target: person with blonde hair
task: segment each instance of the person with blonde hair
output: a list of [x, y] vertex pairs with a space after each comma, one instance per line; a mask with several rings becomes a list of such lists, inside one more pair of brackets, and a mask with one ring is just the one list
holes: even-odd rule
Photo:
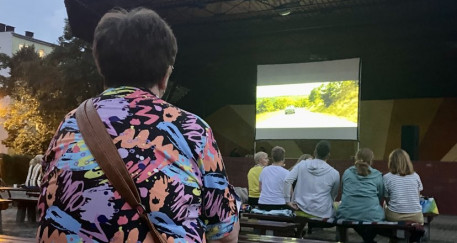
[[264, 167], [268, 165], [269, 160], [268, 158], [268, 154], [262, 151], [258, 152], [254, 155], [255, 166], [250, 169], [247, 175], [248, 183], [248, 204], [252, 206], [257, 206], [260, 195], [259, 180], [260, 175]]
[[[371, 167], [374, 155], [371, 149], [367, 148], [362, 148], [357, 151], [355, 158], [356, 160], [354, 165], [345, 170], [342, 179], [342, 199], [337, 211], [336, 212], [336, 218], [353, 221], [384, 221], [384, 212], [380, 202], [384, 195], [384, 188], [382, 174], [381, 172]], [[364, 242], [372, 242], [377, 233], [368, 227], [354, 227], [357, 233], [363, 238]]]
[[424, 221], [422, 213], [422, 208], [420, 204], [420, 192], [424, 189], [419, 175], [414, 170], [413, 165], [410, 160], [408, 153], [401, 149], [394, 149], [389, 156], [388, 167], [390, 172], [384, 175], [383, 179], [384, 183], [387, 206], [385, 209], [386, 220], [391, 221], [411, 221], [423, 224]]

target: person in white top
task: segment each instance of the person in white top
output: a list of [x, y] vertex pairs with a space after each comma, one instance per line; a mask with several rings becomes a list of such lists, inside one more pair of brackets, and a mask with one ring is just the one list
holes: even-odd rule
[[420, 192], [424, 189], [419, 175], [415, 172], [408, 153], [401, 149], [395, 149], [389, 156], [388, 167], [390, 172], [384, 175], [383, 179], [385, 190], [385, 195], [387, 203], [387, 207], [385, 209], [386, 219], [389, 221], [414, 221], [423, 224], [424, 221], [422, 212], [422, 208], [420, 204]]
[[[285, 180], [283, 192], [284, 199], [288, 206], [296, 210], [297, 216], [327, 218], [332, 217], [334, 212], [333, 205], [334, 200], [337, 196], [340, 184], [340, 173], [326, 162], [330, 155], [330, 142], [323, 140], [318, 143], [314, 151], [315, 159], [302, 161], [297, 165], [292, 170]], [[291, 192], [292, 184], [297, 181], [295, 188], [293, 197], [291, 201]]]
[[260, 175], [259, 182], [259, 186], [261, 191], [258, 203], [259, 203], [259, 209], [266, 210], [276, 210], [287, 209], [287, 207], [283, 195], [284, 180], [289, 172], [287, 169], [283, 168], [285, 164], [285, 150], [281, 147], [277, 146], [272, 149], [271, 155], [273, 160], [272, 165], [265, 167], [262, 171]]

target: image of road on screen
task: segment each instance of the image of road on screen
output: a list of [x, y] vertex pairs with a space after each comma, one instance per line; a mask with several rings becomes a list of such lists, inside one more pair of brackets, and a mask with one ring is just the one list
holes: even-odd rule
[[256, 113], [256, 128], [318, 128], [333, 127], [331, 128], [357, 127], [358, 113], [359, 91], [358, 81], [354, 80], [348, 80], [344, 81], [322, 82], [309, 83], [272, 85], [257, 86]]

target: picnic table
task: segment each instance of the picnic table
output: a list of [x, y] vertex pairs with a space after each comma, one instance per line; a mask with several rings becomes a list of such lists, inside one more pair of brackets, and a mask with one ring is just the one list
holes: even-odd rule
[[[4, 191], [8, 193], [8, 199], [15, 203], [17, 207], [16, 222], [24, 222], [26, 214], [29, 222], [36, 222], [36, 207], [38, 199], [36, 195], [39, 195], [39, 187], [0, 187], [0, 192]], [[24, 192], [26, 197], [13, 197], [10, 192]]]

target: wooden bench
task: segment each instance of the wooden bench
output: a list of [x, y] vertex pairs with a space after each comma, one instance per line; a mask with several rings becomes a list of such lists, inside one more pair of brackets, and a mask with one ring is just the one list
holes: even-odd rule
[[430, 223], [433, 221], [434, 217], [439, 216], [436, 214], [429, 213], [425, 213], [423, 214], [424, 218], [424, 225], [425, 233], [423, 238], [425, 241], [429, 241], [430, 239], [430, 231], [431, 233], [430, 227]]
[[291, 222], [272, 221], [268, 220], [252, 219], [246, 220], [242, 219], [241, 221], [240, 219], [240, 226], [243, 227], [247, 227], [256, 229], [260, 230], [260, 234], [263, 235], [277, 235], [278, 232], [293, 231], [296, 237], [300, 237], [300, 233], [298, 230], [300, 224]]
[[267, 235], [263, 235], [247, 234], [245, 235], [239, 235], [238, 239], [238, 243], [250, 243], [254, 242], [273, 243], [291, 242], [302, 243], [320, 243], [331, 242], [329, 241], [323, 241], [317, 240], [305, 239], [286, 237], [273, 236]]
[[17, 207], [16, 222], [17, 222], [21, 223], [25, 221], [25, 217], [27, 214], [27, 218], [28, 222], [36, 222], [36, 216], [37, 212], [36, 210], [37, 202], [38, 202], [37, 198], [13, 198], [9, 200], [11, 200], [15, 203]]
[[312, 228], [327, 228], [334, 227], [334, 225], [319, 221], [315, 221], [308, 218], [302, 217], [292, 217], [276, 215], [257, 214], [255, 213], [246, 213], [242, 214], [242, 217], [256, 219], [274, 221], [285, 222], [296, 223], [300, 224], [297, 230], [300, 235], [300, 237], [305, 234], [304, 229], [307, 224], [308, 226], [308, 234], [312, 234]]
[[[16, 205], [18, 209], [17, 208], [16, 222], [24, 222], [26, 214], [29, 222], [36, 222], [36, 207], [38, 200], [39, 192], [37, 187], [32, 188], [12, 187], [0, 187], [0, 191], [6, 191], [8, 194], [8, 199], [12, 201]], [[26, 197], [12, 197], [11, 191], [25, 193]]]
[[294, 217], [271, 215], [249, 213], [245, 213], [241, 216], [253, 219], [293, 223], [297, 223], [300, 225], [297, 230], [300, 234], [304, 234], [304, 227], [308, 224], [308, 234], [312, 234], [312, 228], [325, 228], [336, 227], [336, 241], [347, 242], [347, 229], [356, 227], [357, 226], [370, 227], [380, 232], [381, 235], [388, 237], [391, 239], [404, 239], [407, 241], [412, 234], [418, 233], [422, 230], [426, 230], [424, 227], [418, 224], [404, 223], [391, 223], [385, 222], [385, 224], [380, 223], [366, 224], [354, 224], [350, 221], [326, 221], [326, 219], [315, 219], [303, 217]]
[[388, 237], [394, 242], [399, 239], [409, 243], [409, 240], [412, 235], [419, 234], [419, 239], [424, 233], [424, 228], [421, 224], [407, 222], [403, 222], [399, 224], [389, 224], [381, 222], [377, 224], [354, 224], [336, 223], [332, 223], [336, 226], [337, 232], [336, 239], [341, 242], [348, 242], [347, 231], [349, 228], [360, 227], [370, 228], [376, 231], [376, 233], [383, 236]]
[[[8, 209], [9, 205], [12, 201], [7, 199], [0, 199], [0, 232], [4, 231], [2, 229], [2, 213], [1, 211]], [[1, 240], [0, 242], [2, 242]]]

